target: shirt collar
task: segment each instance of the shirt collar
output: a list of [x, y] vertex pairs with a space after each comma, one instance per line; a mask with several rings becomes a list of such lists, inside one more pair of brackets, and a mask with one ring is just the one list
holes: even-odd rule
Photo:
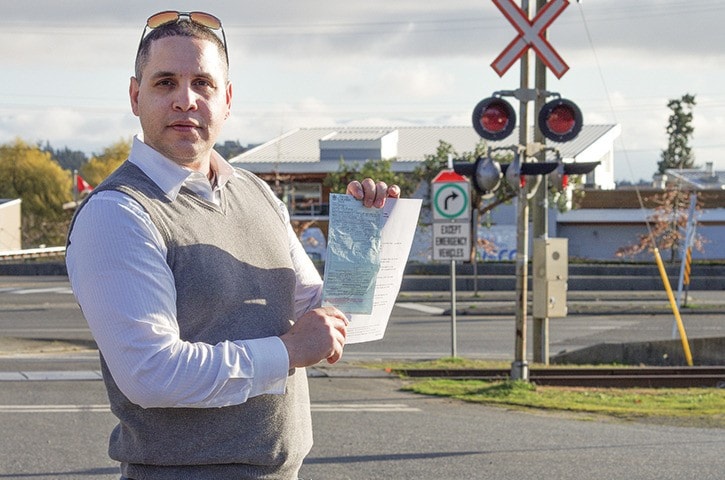
[[[194, 172], [173, 162], [148, 145], [144, 143], [142, 134], [138, 134], [134, 138], [131, 151], [129, 157], [129, 161], [139, 167], [166, 195], [170, 200], [174, 201], [183, 185]], [[216, 176], [216, 188], [222, 188], [235, 174], [234, 168], [215, 151], [211, 152], [210, 167]]]

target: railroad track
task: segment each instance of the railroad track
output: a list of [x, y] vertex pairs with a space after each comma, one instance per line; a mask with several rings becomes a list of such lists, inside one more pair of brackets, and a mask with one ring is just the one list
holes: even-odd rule
[[[673, 388], [708, 387], [725, 388], [725, 367], [715, 366], [701, 366], [699, 367], [616, 367], [594, 368], [563, 368], [559, 367], [531, 368], [529, 372], [529, 380], [538, 385], [596, 387], [615, 387], [630, 388], [634, 387], [657, 388]], [[393, 372], [412, 378], [427, 378], [431, 377], [459, 379], [506, 380], [510, 378], [510, 370], [499, 369], [397, 369]]]

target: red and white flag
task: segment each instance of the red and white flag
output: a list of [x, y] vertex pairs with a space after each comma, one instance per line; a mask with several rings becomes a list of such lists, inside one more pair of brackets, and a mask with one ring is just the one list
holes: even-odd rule
[[77, 185], [77, 190], [78, 194], [86, 193], [87, 192], [91, 192], [94, 188], [84, 180], [80, 175], [76, 175]]

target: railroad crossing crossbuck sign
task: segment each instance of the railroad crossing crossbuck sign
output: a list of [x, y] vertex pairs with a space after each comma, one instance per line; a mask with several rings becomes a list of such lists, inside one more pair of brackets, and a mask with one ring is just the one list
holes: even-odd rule
[[493, 2], [516, 29], [520, 33], [492, 63], [492, 68], [501, 76], [524, 54], [529, 47], [533, 48], [541, 59], [557, 78], [561, 78], [568, 70], [568, 66], [555, 50], [545, 37], [545, 32], [548, 27], [569, 5], [568, 0], [551, 0], [540, 10], [533, 20], [529, 20], [527, 14], [512, 0], [492, 0]]

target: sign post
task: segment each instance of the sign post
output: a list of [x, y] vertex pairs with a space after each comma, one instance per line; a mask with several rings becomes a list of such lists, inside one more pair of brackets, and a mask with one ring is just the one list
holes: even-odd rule
[[457, 357], [456, 308], [456, 261], [465, 261], [470, 258], [471, 242], [470, 213], [471, 214], [470, 186], [467, 179], [451, 170], [442, 170], [431, 182], [433, 218], [433, 260], [445, 260], [450, 261], [451, 273], [451, 357]]

